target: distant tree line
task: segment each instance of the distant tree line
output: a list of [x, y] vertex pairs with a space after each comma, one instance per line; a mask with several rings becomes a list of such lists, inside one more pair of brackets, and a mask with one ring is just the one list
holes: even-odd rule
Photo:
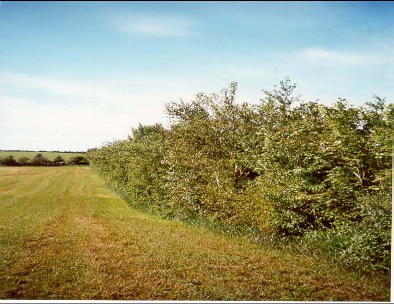
[[10, 155], [4, 158], [0, 158], [0, 165], [7, 166], [55, 166], [76, 165], [89, 165], [89, 161], [83, 156], [79, 156], [71, 157], [69, 161], [64, 160], [63, 156], [58, 155], [53, 161], [45, 157], [39, 152], [33, 159], [29, 159], [29, 158], [24, 156], [17, 159], [12, 155]]
[[365, 270], [378, 269], [388, 272], [390, 267], [391, 213], [391, 162], [394, 107], [379, 96], [359, 107], [351, 106], [344, 98], [329, 106], [316, 102], [307, 102], [292, 94], [296, 86], [286, 79], [271, 91], [264, 91], [265, 95], [258, 104], [239, 103], [235, 101], [237, 84], [233, 83], [219, 94], [198, 94], [192, 102], [174, 102], [166, 104], [166, 111], [172, 123], [168, 129], [159, 124], [134, 128], [129, 139], [114, 141], [101, 148], [88, 151], [90, 163], [112, 188], [125, 195], [136, 204], [145, 206], [163, 215], [186, 220], [201, 218], [221, 222], [224, 226], [237, 227], [256, 236], [269, 236], [274, 239], [296, 239], [299, 244], [307, 244], [328, 253], [332, 258], [350, 266]]
[[36, 151], [26, 150], [14, 149], [16, 150], [0, 150], [0, 151], [15, 152], [50, 152], [57, 153], [55, 152], [60, 153], [73, 153], [71, 154], [80, 153], [86, 153], [83, 151], [62, 151], [56, 150], [52, 151], [44, 150], [40, 150]]

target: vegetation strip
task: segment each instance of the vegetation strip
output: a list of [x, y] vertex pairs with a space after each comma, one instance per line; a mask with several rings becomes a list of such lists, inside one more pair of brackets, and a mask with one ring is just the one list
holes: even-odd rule
[[218, 223], [226, 230], [265, 242], [270, 239], [273, 243], [290, 242], [301, 248], [309, 248], [310, 252], [318, 252], [347, 267], [369, 273], [378, 271], [387, 276], [390, 270], [391, 226], [392, 144], [394, 105], [377, 96], [362, 106], [356, 107], [341, 99], [329, 106], [315, 102], [307, 102], [292, 94], [296, 86], [287, 78], [271, 91], [267, 91], [258, 104], [238, 103], [236, 99], [237, 84], [233, 83], [219, 94], [199, 94], [190, 102], [174, 102], [166, 104], [166, 112], [172, 123], [165, 128], [159, 124], [134, 128], [129, 138], [112, 142], [98, 149], [91, 149], [87, 154], [92, 166], [111, 187], [137, 205], [166, 217], [192, 222], [203, 221]]
[[87, 165], [90, 163], [86, 160], [84, 152], [64, 152], [50, 151], [52, 152], [44, 151], [37, 152], [31, 151], [26, 151], [0, 150], [0, 165], [11, 166], [52, 166], [75, 165]]

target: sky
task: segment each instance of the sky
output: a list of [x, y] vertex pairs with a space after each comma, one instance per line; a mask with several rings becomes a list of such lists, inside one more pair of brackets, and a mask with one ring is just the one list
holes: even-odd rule
[[190, 102], [198, 92], [217, 93], [233, 81], [238, 82], [237, 101], [257, 104], [264, 95], [262, 90], [269, 90], [287, 76], [297, 84], [296, 94], [302, 95], [304, 99], [332, 105], [340, 96], [355, 105], [361, 105], [376, 95], [394, 102], [394, 2], [116, 2], [15, 2], [1, 1], [0, 9], [0, 149], [81, 151], [100, 146], [117, 139], [123, 139], [139, 124], [167, 123], [164, 103], [182, 99]]

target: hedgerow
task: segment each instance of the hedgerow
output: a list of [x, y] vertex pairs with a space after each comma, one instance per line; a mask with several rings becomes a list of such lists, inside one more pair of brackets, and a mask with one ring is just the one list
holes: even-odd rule
[[330, 107], [316, 102], [307, 102], [293, 95], [295, 87], [287, 78], [271, 91], [264, 91], [265, 95], [258, 104], [237, 103], [235, 99], [237, 84], [233, 83], [219, 94], [198, 94], [192, 102], [171, 102], [166, 105], [166, 111], [171, 123], [167, 129], [158, 124], [151, 126], [140, 126], [133, 130], [129, 139], [116, 141], [88, 152], [89, 162], [112, 188], [129, 197], [131, 201], [165, 215], [185, 220], [198, 217], [215, 221], [234, 227], [249, 227], [254, 233], [282, 238], [302, 238], [304, 242], [325, 248], [346, 265], [364, 270], [377, 269], [388, 271], [390, 263], [391, 207], [391, 139], [394, 107], [383, 99], [377, 97], [361, 106], [355, 107], [342, 98]]

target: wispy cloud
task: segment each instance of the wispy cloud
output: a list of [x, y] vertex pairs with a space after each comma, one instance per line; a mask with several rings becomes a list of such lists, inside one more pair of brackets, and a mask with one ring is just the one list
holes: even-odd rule
[[378, 52], [374, 51], [368, 52], [355, 52], [345, 51], [331, 50], [320, 48], [306, 48], [297, 53], [297, 57], [312, 64], [321, 65], [361, 66], [373, 65], [380, 64], [384, 64], [392, 61], [392, 57], [384, 52]]
[[190, 36], [194, 34], [192, 27], [195, 23], [193, 20], [184, 16], [174, 15], [162, 15], [156, 14], [152, 15], [140, 14], [132, 14], [130, 15], [117, 17], [115, 21], [118, 27], [122, 32], [142, 35], [165, 36]]
[[80, 100], [106, 102], [110, 101], [113, 102], [127, 102], [131, 100], [129, 95], [113, 92], [109, 89], [106, 89], [99, 85], [89, 84], [71, 81], [58, 80], [47, 78], [42, 78], [37, 76], [33, 76], [21, 74], [9, 73], [0, 73], [0, 81], [2, 85], [15, 86], [22, 88], [34, 89], [51, 93], [74, 97], [78, 97]]

